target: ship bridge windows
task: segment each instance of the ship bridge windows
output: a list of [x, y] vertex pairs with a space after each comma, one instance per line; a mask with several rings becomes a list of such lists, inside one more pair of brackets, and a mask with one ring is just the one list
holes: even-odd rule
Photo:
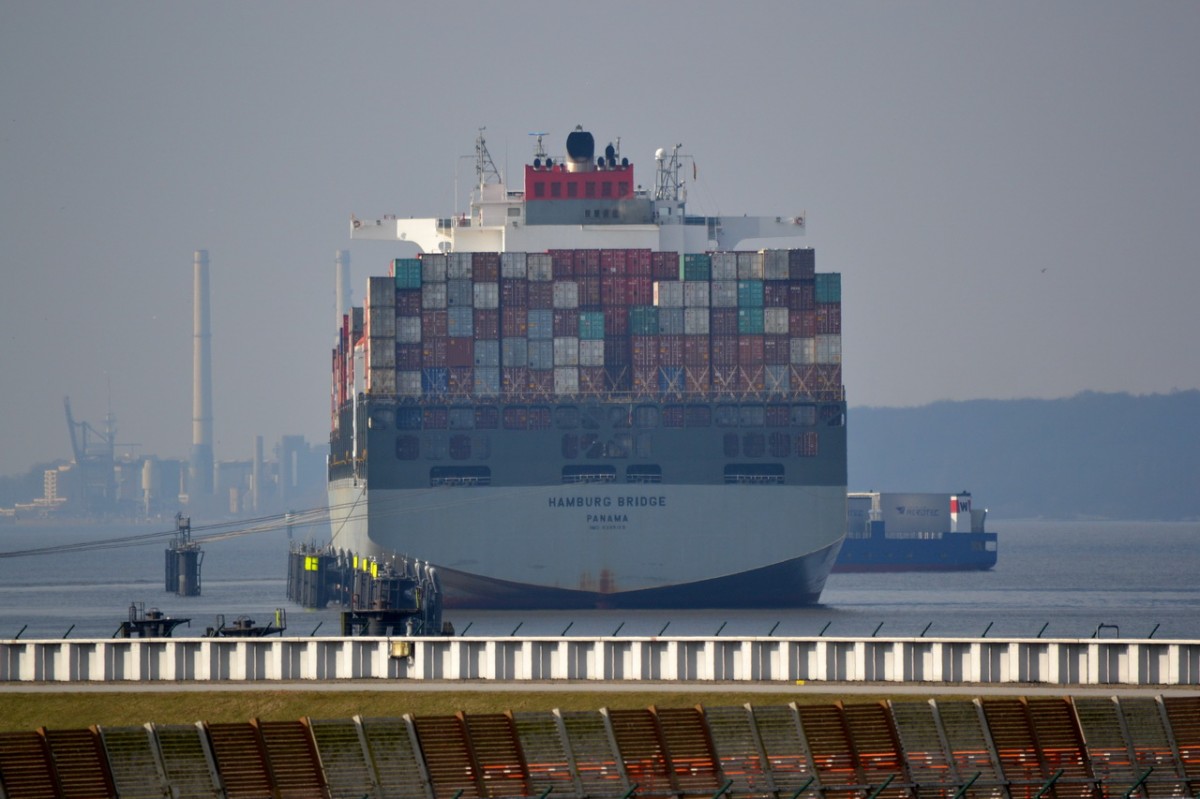
[[468, 487], [487, 486], [491, 484], [491, 475], [490, 468], [483, 466], [439, 466], [430, 468], [430, 487], [446, 486], [461, 487]]
[[782, 464], [729, 464], [724, 467], [724, 479], [726, 484], [738, 484], [781, 485], [785, 483], [785, 472]]
[[589, 483], [612, 483], [616, 481], [616, 468], [608, 465], [570, 465], [562, 467], [562, 482], [566, 484]]
[[625, 476], [626, 483], [652, 483], [657, 484], [662, 482], [662, 468], [658, 465], [631, 465], [626, 469]]

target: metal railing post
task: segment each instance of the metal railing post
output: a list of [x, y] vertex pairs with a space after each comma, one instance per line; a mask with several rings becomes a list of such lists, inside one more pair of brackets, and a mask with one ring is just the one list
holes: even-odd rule
[[1053, 788], [1054, 785], [1064, 772], [1064, 769], [1059, 769], [1041, 788], [1034, 797], [1034, 799], [1040, 799]]
[[1153, 771], [1153, 767], [1149, 767], [1125, 793], [1124, 796], [1127, 799], [1142, 785]]

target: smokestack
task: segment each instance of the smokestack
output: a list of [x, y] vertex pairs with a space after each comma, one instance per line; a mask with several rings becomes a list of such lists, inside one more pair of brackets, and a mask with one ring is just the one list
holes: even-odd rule
[[192, 445], [189, 468], [189, 496], [194, 497], [208, 497], [213, 495], [213, 473], [214, 469], [212, 419], [211, 350], [209, 299], [209, 263], [207, 250], [197, 250], [194, 255], [194, 327], [193, 350], [193, 404]]
[[347, 250], [338, 250], [335, 255], [336, 311], [335, 330], [340, 331], [343, 325], [343, 316], [349, 313], [352, 301], [351, 290], [350, 255]]

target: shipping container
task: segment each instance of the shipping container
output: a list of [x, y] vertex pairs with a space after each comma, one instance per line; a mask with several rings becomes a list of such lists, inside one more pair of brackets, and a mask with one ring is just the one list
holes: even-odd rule
[[685, 376], [685, 372], [683, 366], [659, 366], [659, 383], [658, 388], [660, 393], [678, 395], [684, 393], [686, 389]]
[[370, 338], [394, 338], [396, 334], [396, 323], [394, 306], [384, 306], [368, 308], [367, 323], [368, 327], [367, 332]]
[[426, 396], [443, 396], [449, 391], [449, 370], [445, 367], [428, 367], [421, 370], [422, 394]]
[[474, 394], [478, 397], [494, 397], [500, 395], [501, 390], [500, 371], [499, 367], [481, 367], [477, 366], [474, 370]]
[[529, 284], [526, 279], [504, 278], [500, 281], [500, 308], [514, 307], [524, 309], [528, 309], [528, 290]]
[[426, 310], [421, 313], [422, 325], [422, 340], [426, 341], [435, 338], [443, 338], [448, 336], [448, 310]]
[[653, 282], [650, 276], [629, 275], [626, 279], [626, 304], [632, 306], [653, 304]]
[[791, 371], [789, 365], [766, 364], [764, 368], [764, 390], [771, 394], [789, 394], [791, 385], [790, 381]]
[[473, 277], [473, 253], [467, 252], [452, 252], [447, 254], [447, 267], [446, 276], [447, 280], [471, 280]]
[[[527, 392], [529, 388], [529, 371], [527, 367], [502, 367], [501, 372], [501, 387], [504, 395], [515, 399], [522, 398]], [[506, 428], [508, 424], [507, 417], [511, 409], [506, 409]]]
[[540, 339], [552, 339], [554, 328], [554, 310], [542, 309], [530, 309], [528, 313], [528, 336], [529, 340]]
[[600, 273], [600, 250], [574, 250], [574, 274], [576, 278], [587, 276], [598, 276]]
[[632, 336], [644, 336], [655, 335], [659, 332], [658, 315], [658, 308], [653, 306], [642, 305], [630, 307], [629, 328]]
[[716, 394], [721, 395], [734, 394], [738, 392], [738, 380], [740, 373], [739, 367], [735, 364], [731, 365], [720, 365], [714, 362], [710, 370], [711, 386], [711, 391]]
[[528, 340], [523, 337], [506, 337], [501, 340], [501, 367], [527, 367], [529, 363], [529, 351]]
[[737, 283], [737, 293], [738, 297], [737, 302], [738, 307], [747, 307], [760, 308], [764, 306], [764, 282], [761, 280], [739, 280]]
[[601, 366], [581, 366], [578, 371], [579, 379], [579, 392], [585, 395], [600, 396], [605, 394], [609, 391], [606, 387], [606, 370]]
[[816, 315], [815, 310], [805, 310], [803, 311], [789, 310], [789, 333], [794, 337], [811, 337], [816, 335]]
[[789, 332], [789, 310], [785, 307], [768, 307], [764, 309], [764, 333], [776, 335], [787, 335]]
[[820, 273], [815, 276], [815, 298], [817, 303], [841, 303], [841, 288], [840, 273]]
[[654, 299], [653, 305], [660, 307], [684, 307], [683, 283], [679, 281], [657, 281], [653, 283]]
[[474, 294], [472, 281], [468, 279], [458, 279], [450, 278], [446, 284], [447, 306], [451, 308], [458, 307], [473, 307], [473, 298]]
[[503, 252], [500, 256], [500, 271], [501, 279], [519, 279], [524, 280], [527, 276], [526, 257], [526, 253], [522, 252]]
[[669, 280], [676, 281], [681, 279], [681, 263], [678, 253], [669, 251], [651, 252], [651, 277], [655, 280]]
[[630, 344], [631, 364], [636, 367], [653, 367], [658, 365], [659, 350], [658, 343], [658, 336], [635, 335], [629, 338]]
[[578, 337], [579, 327], [579, 311], [572, 309], [555, 309], [553, 312], [553, 333], [554, 337]]
[[422, 391], [422, 382], [420, 369], [416, 370], [396, 371], [396, 393], [401, 396], [412, 397], [417, 397], [421, 395]]
[[695, 395], [700, 394], [707, 395], [711, 390], [711, 368], [707, 366], [702, 367], [692, 366], [687, 366], [685, 369], [685, 386], [687, 393]]
[[632, 390], [635, 394], [642, 395], [653, 395], [658, 393], [658, 366], [634, 366], [632, 369]]
[[474, 252], [472, 256], [472, 277], [475, 283], [496, 283], [500, 278], [500, 254], [495, 252]]
[[474, 284], [473, 304], [475, 308], [490, 309], [499, 309], [499, 284], [496, 282], [481, 282], [477, 280]]
[[794, 310], [815, 310], [815, 283], [811, 279], [803, 281], [793, 281], [788, 284], [788, 308]]
[[528, 308], [532, 310], [536, 309], [540, 310], [553, 309], [554, 305], [554, 282], [530, 282], [528, 285]]
[[551, 256], [547, 253], [526, 253], [526, 259], [527, 271], [529, 280], [539, 282], [548, 282], [553, 279], [552, 260]]
[[422, 309], [422, 294], [420, 288], [412, 290], [398, 290], [396, 293], [396, 312], [397, 316], [414, 316], [419, 315]]
[[623, 365], [615, 366], [610, 363], [604, 367], [605, 387], [608, 392], [619, 393], [628, 392], [632, 390], [632, 367], [628, 365]]
[[791, 283], [787, 281], [771, 280], [765, 280], [763, 284], [764, 286], [763, 303], [764, 307], [778, 307], [787, 308], [789, 303], [789, 296]]
[[368, 366], [371, 371], [382, 369], [394, 370], [396, 365], [395, 356], [395, 340], [384, 338], [370, 338], [368, 342]]
[[551, 258], [553, 279], [556, 281], [560, 281], [573, 279], [575, 275], [574, 258], [574, 250], [550, 250], [549, 254]]
[[553, 371], [554, 377], [554, 393], [557, 395], [573, 395], [579, 393], [579, 381], [578, 368], [574, 366], [556, 366]]
[[398, 344], [396, 346], [396, 367], [398, 370], [419, 371], [423, 364], [422, 351], [423, 353], [423, 347], [421, 343], [409, 344]]
[[402, 258], [393, 260], [393, 272], [395, 279], [395, 286], [396, 290], [420, 289], [422, 282], [422, 263], [420, 259], [414, 258]]
[[422, 269], [422, 288], [424, 288], [424, 284], [445, 282], [447, 274], [447, 265], [448, 257], [444, 254], [423, 254], [421, 257]]
[[445, 336], [435, 338], [426, 338], [422, 343], [422, 360], [421, 362], [422, 368], [431, 367], [447, 367], [447, 348], [448, 340]]
[[738, 276], [738, 270], [737, 257], [736, 253], [730, 252], [715, 252], [711, 254], [711, 272], [713, 281], [721, 281], [736, 280]]
[[396, 286], [393, 278], [372, 276], [368, 278], [367, 296], [366, 307], [373, 310], [388, 308], [394, 308]]
[[526, 337], [528, 333], [528, 311], [523, 308], [503, 307], [501, 311], [501, 337]]
[[688, 253], [683, 256], [683, 280], [688, 281], [702, 281], [706, 283], [712, 279], [712, 271], [711, 258], [708, 254], [700, 253]]
[[714, 280], [711, 284], [710, 294], [711, 306], [715, 308], [736, 308], [738, 304], [738, 282], [734, 280]]
[[830, 334], [841, 333], [841, 304], [825, 303], [819, 303], [816, 309], [816, 333], [821, 334]]
[[790, 339], [785, 335], [765, 334], [763, 338], [763, 363], [770, 365], [788, 365], [791, 361], [791, 354]]
[[500, 344], [499, 340], [476, 340], [474, 344], [474, 361], [473, 365], [477, 367], [494, 367], [498, 368], [500, 365]]
[[790, 363], [794, 365], [811, 365], [816, 363], [816, 350], [814, 337], [794, 337], [790, 339]]
[[466, 397], [471, 395], [475, 388], [474, 374], [475, 370], [473, 366], [463, 366], [459, 367], [451, 366], [448, 370], [449, 394], [454, 397]]
[[426, 310], [445, 309], [447, 306], [447, 284], [444, 282], [425, 282], [422, 287], [422, 308]]
[[604, 341], [605, 352], [604, 359], [606, 366], [621, 367], [631, 365], [632, 361], [631, 339], [627, 336], [615, 336], [609, 335]]
[[658, 340], [659, 355], [658, 360], [659, 365], [678, 366], [684, 365], [685, 350], [684, 345], [685, 337], [681, 334], [673, 335], [659, 335]]
[[710, 338], [711, 360], [713, 367], [721, 367], [736, 366], [738, 362], [739, 348], [738, 335], [712, 335]]
[[538, 370], [551, 370], [554, 366], [554, 342], [552, 338], [545, 339], [529, 339], [527, 347], [528, 353], [528, 364], [531, 369]]
[[629, 333], [629, 307], [624, 305], [619, 306], [605, 307], [603, 311], [604, 315], [604, 321], [605, 333], [607, 337], [616, 336], [627, 336]]
[[710, 298], [710, 285], [708, 282], [690, 281], [684, 283], [684, 306], [690, 308], [706, 308], [711, 305]]
[[397, 389], [396, 380], [396, 373], [394, 369], [373, 369], [368, 372], [368, 392], [375, 395], [387, 396], [394, 395]]
[[603, 340], [605, 336], [605, 315], [603, 311], [580, 311], [578, 321], [578, 335], [581, 340]]
[[764, 279], [772, 281], [779, 281], [788, 280], [790, 276], [789, 265], [789, 250], [762, 250], [764, 273]]
[[602, 339], [596, 340], [584, 340], [582, 339], [578, 341], [578, 362], [581, 367], [601, 367], [605, 365], [604, 355], [605, 351], [605, 344]]
[[481, 309], [475, 308], [474, 313], [474, 337], [479, 340], [500, 338], [500, 312], [496, 310]]
[[736, 254], [738, 275], [737, 276], [739, 280], [762, 280], [764, 276], [763, 255], [759, 252], [739, 252]]
[[[527, 393], [528, 399], [548, 399], [554, 395], [554, 368], [544, 370], [530, 370]], [[531, 426], [534, 422], [532, 409], [531, 411]]]
[[474, 318], [474, 310], [469, 306], [462, 307], [449, 307], [448, 312], [448, 336], [453, 337], [474, 337], [474, 332], [473, 322]]
[[418, 344], [422, 341], [421, 319], [419, 315], [417, 316], [400, 316], [396, 318], [396, 342], [403, 344]]
[[659, 323], [659, 334], [680, 335], [685, 333], [684, 325], [685, 309], [681, 307], [664, 307], [659, 309], [658, 317]]
[[626, 255], [624, 250], [605, 249], [601, 251], [600, 256], [601, 269], [600, 274], [603, 276], [624, 276], [626, 273]]
[[631, 249], [625, 250], [626, 260], [626, 269], [627, 275], [645, 278], [649, 280], [653, 278], [652, 254], [651, 250]]
[[577, 337], [570, 336], [568, 337], [556, 337], [553, 339], [554, 355], [554, 367], [569, 366], [573, 367], [579, 365], [579, 341]]
[[789, 268], [789, 278], [793, 280], [806, 279], [813, 279], [815, 272], [815, 250], [811, 249], [793, 249], [788, 252]]
[[707, 367], [711, 364], [710, 347], [710, 341], [708, 335], [684, 335], [684, 365], [691, 367]]
[[764, 331], [764, 309], [761, 307], [740, 307], [738, 310], [738, 332], [743, 335], [750, 334], [757, 334], [761, 335]]
[[553, 285], [553, 309], [574, 309], [578, 308], [578, 286], [575, 280], [557, 280]]
[[816, 360], [817, 364], [841, 364], [841, 336], [838, 334], [818, 334], [816, 337]]
[[728, 308], [713, 308], [710, 313], [710, 332], [714, 335], [736, 335], [738, 331], [738, 310], [735, 306]]
[[710, 330], [710, 312], [708, 308], [704, 307], [684, 308], [684, 333], [690, 335], [708, 335]]
[[764, 363], [764, 335], [738, 335], [738, 364], [748, 369], [753, 367], [760, 366]]
[[578, 289], [578, 307], [593, 310], [602, 307], [601, 275], [589, 275], [576, 278]]
[[448, 367], [469, 367], [474, 365], [474, 339], [463, 337], [451, 337], [447, 340], [446, 353], [446, 362]]

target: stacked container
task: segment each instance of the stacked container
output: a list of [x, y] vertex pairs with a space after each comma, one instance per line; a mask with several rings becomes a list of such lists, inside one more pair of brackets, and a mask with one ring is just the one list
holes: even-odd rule
[[839, 274], [816, 274], [812, 249], [677, 254], [644, 250], [557, 250], [544, 253], [449, 253], [393, 260], [390, 278], [369, 278], [364, 320], [357, 331], [348, 315], [333, 354], [335, 407], [353, 397], [355, 348], [360, 346], [364, 362], [357, 376], [369, 393], [441, 403], [454, 400], [527, 402], [582, 397], [633, 399], [790, 398], [841, 400], [841, 287]]

